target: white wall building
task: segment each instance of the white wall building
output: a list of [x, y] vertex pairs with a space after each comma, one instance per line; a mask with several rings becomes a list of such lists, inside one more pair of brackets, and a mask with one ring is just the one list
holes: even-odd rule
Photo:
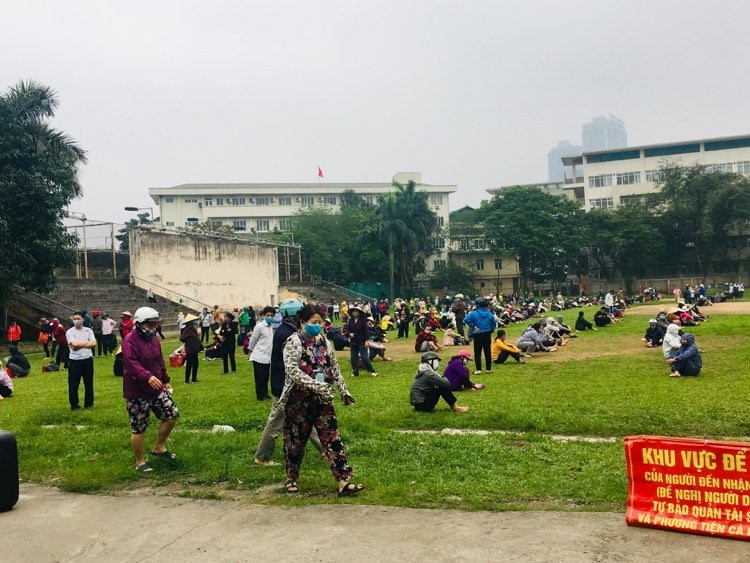
[[636, 198], [655, 192], [659, 168], [667, 162], [684, 165], [702, 164], [721, 171], [750, 175], [750, 135], [638, 146], [605, 151], [585, 152], [581, 155], [566, 156], [562, 158], [563, 164], [573, 166], [573, 178], [565, 180], [564, 189], [567, 196], [580, 202], [585, 210], [614, 207], [626, 202], [630, 198]]
[[[290, 230], [292, 217], [299, 210], [305, 207], [326, 207], [339, 210], [343, 191], [350, 190], [363, 197], [367, 203], [375, 205], [379, 196], [394, 190], [392, 181], [371, 183], [245, 183], [231, 184], [186, 184], [170, 187], [149, 189], [149, 194], [160, 210], [160, 228], [175, 229], [208, 220], [233, 227], [239, 231], [263, 233], [277, 230], [282, 232]], [[457, 185], [435, 185], [422, 183], [420, 172], [399, 172], [392, 179], [404, 185], [412, 179], [417, 185], [417, 191], [427, 192], [429, 207], [437, 214], [439, 227], [447, 227], [449, 218], [449, 195], [457, 190]], [[433, 258], [444, 259], [447, 251], [447, 243], [445, 237], [440, 236], [435, 239], [437, 253], [428, 259], [427, 264], [435, 264]]]

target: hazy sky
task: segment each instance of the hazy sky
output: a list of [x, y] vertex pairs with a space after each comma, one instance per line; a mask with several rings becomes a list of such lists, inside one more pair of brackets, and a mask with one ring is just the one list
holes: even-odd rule
[[743, 0], [509, 1], [502, 0], [286, 1], [75, 1], [5, 0], [0, 21], [0, 90], [22, 79], [35, 79], [57, 90], [61, 102], [54, 125], [72, 135], [89, 153], [81, 177], [85, 196], [70, 207], [92, 218], [121, 221], [129, 217], [124, 205], [151, 206], [147, 188], [191, 182], [316, 182], [319, 164], [330, 182], [388, 181], [396, 171], [421, 171], [424, 183], [459, 185], [450, 208], [479, 204], [487, 187], [546, 180], [548, 150], [564, 138], [580, 144], [581, 124], [600, 114], [614, 114], [625, 121], [630, 145], [750, 133], [748, 54], [750, 50], [750, 3]]

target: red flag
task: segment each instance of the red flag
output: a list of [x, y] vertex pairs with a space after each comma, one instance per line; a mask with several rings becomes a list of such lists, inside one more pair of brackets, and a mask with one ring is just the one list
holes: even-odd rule
[[321, 179], [324, 178], [324, 175], [321, 167], [319, 165], [318, 170], [318, 175]]

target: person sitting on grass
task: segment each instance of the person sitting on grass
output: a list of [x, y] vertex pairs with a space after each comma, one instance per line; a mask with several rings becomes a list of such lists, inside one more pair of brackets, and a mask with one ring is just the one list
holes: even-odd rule
[[418, 335], [415, 344], [415, 351], [418, 352], [437, 351], [441, 348], [438, 343], [430, 327], [426, 326]]
[[429, 351], [422, 355], [420, 364], [410, 391], [410, 402], [414, 409], [421, 412], [431, 412], [435, 407], [442, 396], [453, 412], [461, 413], [468, 412], [470, 408], [457, 405], [457, 399], [451, 390], [451, 384], [449, 380], [439, 375], [437, 371], [439, 366], [440, 358], [435, 352]]
[[671, 359], [681, 346], [679, 333], [680, 327], [677, 323], [671, 323], [667, 328], [666, 332], [663, 338], [662, 348], [665, 359]]
[[371, 331], [370, 334], [369, 342], [367, 342], [367, 346], [370, 362], [374, 361], [375, 358], [379, 356], [386, 362], [394, 361], [390, 357], [386, 356], [386, 348], [385, 344], [388, 343], [386, 332], [376, 325], [373, 317], [368, 317], [368, 325]]
[[446, 367], [444, 373], [444, 377], [450, 381], [451, 387], [451, 391], [456, 392], [464, 390], [480, 390], [485, 388], [484, 384], [472, 382], [469, 377], [468, 368], [468, 362], [473, 360], [470, 354], [467, 350], [460, 350], [457, 355], [453, 356]]
[[578, 331], [592, 330], [596, 331], [597, 330], [590, 322], [585, 319], [584, 315], [584, 311], [579, 311], [577, 319], [575, 325], [575, 330]]
[[645, 335], [643, 339], [647, 347], [656, 348], [662, 345], [665, 332], [658, 324], [656, 319], [649, 319], [649, 326], [646, 331]]
[[23, 353], [19, 351], [18, 347], [14, 344], [9, 347], [9, 349], [11, 356], [5, 358], [8, 375], [12, 377], [24, 377], [28, 376], [31, 370], [30, 364], [27, 358]]
[[543, 336], [547, 338], [545, 343], [549, 342], [549, 345], [555, 345], [564, 346], [567, 344], [567, 340], [563, 338], [562, 333], [554, 318], [548, 317], [545, 321], [543, 318], [540, 322], [542, 329]]
[[519, 349], [524, 352], [524, 357], [532, 357], [531, 353], [536, 351], [549, 352], [553, 352], [557, 351], [557, 346], [548, 346], [544, 343], [542, 335], [540, 334], [541, 328], [541, 324], [538, 322], [533, 323], [535, 324], [530, 325], [518, 340], [516, 344]]
[[505, 330], [501, 329], [497, 329], [495, 340], [493, 342], [491, 352], [492, 360], [494, 364], [504, 364], [508, 357], [512, 357], [518, 364], [526, 364], [525, 360], [521, 356], [521, 350], [516, 346], [507, 342], [505, 338], [506, 334]]
[[577, 338], [577, 336], [574, 332], [570, 326], [564, 323], [564, 319], [562, 315], [558, 315], [556, 318], [556, 323], [561, 334], [563, 335], [567, 335], [571, 338]]
[[606, 307], [602, 307], [594, 314], [594, 322], [597, 327], [605, 327], [612, 323], [613, 321], [612, 317], [607, 313]]
[[0, 400], [12, 397], [14, 389], [11, 377], [2, 366], [2, 362], [0, 362]]
[[694, 336], [689, 333], [684, 333], [679, 341], [681, 345], [677, 352], [670, 358], [666, 360], [671, 369], [670, 377], [693, 376], [699, 375], [702, 367], [702, 356], [695, 342]]

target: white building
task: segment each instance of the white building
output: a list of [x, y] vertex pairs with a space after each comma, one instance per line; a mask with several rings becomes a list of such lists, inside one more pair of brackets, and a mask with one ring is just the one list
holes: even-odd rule
[[585, 210], [614, 207], [627, 202], [628, 198], [639, 198], [647, 194], [655, 193], [660, 165], [667, 163], [686, 165], [701, 164], [720, 171], [750, 175], [750, 135], [638, 146], [612, 150], [591, 152], [562, 157], [563, 164], [572, 166], [573, 178], [565, 180], [564, 191], [569, 198], [579, 201]]
[[[215, 223], [233, 227], [237, 230], [260, 233], [290, 230], [292, 219], [296, 212], [305, 207], [325, 207], [335, 210], [339, 210], [343, 191], [350, 190], [363, 197], [367, 203], [375, 205], [379, 196], [394, 190], [392, 181], [371, 183], [249, 183], [211, 184], [184, 184], [171, 187], [149, 188], [149, 194], [160, 210], [160, 227], [170, 229], [187, 226], [208, 220]], [[449, 218], [449, 195], [457, 190], [457, 185], [435, 185], [422, 183], [420, 172], [399, 172], [392, 179], [403, 184], [413, 180], [417, 185], [417, 191], [428, 192], [429, 207], [437, 214], [439, 227], [447, 226]], [[437, 237], [437, 258], [444, 254], [446, 242], [444, 237]]]

